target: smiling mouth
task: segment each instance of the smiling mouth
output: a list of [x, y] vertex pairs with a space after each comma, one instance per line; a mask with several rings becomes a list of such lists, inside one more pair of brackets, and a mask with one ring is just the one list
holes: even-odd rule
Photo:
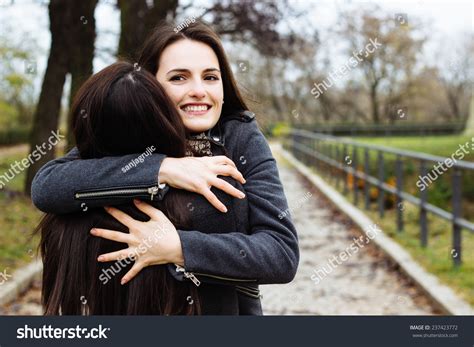
[[200, 105], [194, 104], [188, 104], [181, 107], [180, 108], [181, 110], [190, 115], [202, 115], [208, 112], [209, 108], [210, 110], [212, 106], [211, 105], [203, 104], [198, 104]]

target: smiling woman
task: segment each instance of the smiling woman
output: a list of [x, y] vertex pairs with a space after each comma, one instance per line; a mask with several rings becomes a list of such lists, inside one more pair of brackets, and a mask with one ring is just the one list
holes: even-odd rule
[[[139, 246], [155, 228], [168, 228], [170, 232], [135, 257], [133, 266], [123, 278], [123, 283], [130, 287], [140, 277], [142, 269], [165, 264], [176, 282], [193, 283], [197, 286], [203, 314], [262, 314], [258, 284], [288, 283], [294, 278], [299, 260], [299, 254], [296, 231], [290, 218], [277, 218], [280, 212], [288, 209], [275, 161], [268, 145], [255, 120], [255, 115], [249, 111], [238, 90], [228, 61], [219, 38], [207, 25], [197, 22], [175, 34], [171, 25], [163, 24], [156, 29], [145, 43], [139, 62], [140, 67], [156, 76], [172, 102], [173, 111], [163, 104], [163, 111], [177, 112], [187, 131], [187, 158], [167, 156], [158, 151], [146, 159], [147, 163], [125, 174], [116, 172], [131, 160], [130, 156], [86, 159], [73, 150], [66, 157], [50, 162], [37, 173], [32, 188], [32, 199], [37, 207], [47, 212], [62, 213], [78, 211], [81, 204], [86, 203], [91, 207], [107, 206], [137, 198], [165, 202], [169, 199], [166, 185], [195, 193], [182, 205], [188, 208], [190, 223], [186, 228], [170, 222], [157, 207], [141, 204], [151, 219], [144, 223], [113, 208], [107, 211], [129, 229], [130, 235], [124, 239], [122, 230], [99, 228], [92, 232], [94, 236], [127, 244], [128, 248], [101, 255], [100, 261], [118, 261]], [[133, 130], [133, 116], [126, 130]]]
[[[202, 42], [185, 39], [171, 44], [164, 49], [159, 62], [160, 67], [156, 75], [157, 79], [166, 89], [168, 94], [178, 108], [186, 128], [192, 132], [198, 133], [213, 128], [219, 120], [221, 114], [224, 95], [219, 63], [216, 55], [210, 47]], [[188, 59], [191, 51], [193, 59]]]

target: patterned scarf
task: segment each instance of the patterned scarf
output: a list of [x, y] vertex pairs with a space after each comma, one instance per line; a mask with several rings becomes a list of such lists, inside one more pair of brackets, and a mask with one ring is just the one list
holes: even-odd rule
[[211, 144], [204, 132], [197, 135], [194, 135], [187, 139], [186, 156], [200, 157], [205, 156], [213, 156], [211, 149]]

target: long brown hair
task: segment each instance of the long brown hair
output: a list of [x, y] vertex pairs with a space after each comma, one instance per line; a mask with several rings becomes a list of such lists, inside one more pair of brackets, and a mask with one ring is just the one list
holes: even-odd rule
[[249, 110], [238, 88], [231, 68], [220, 39], [218, 35], [207, 25], [200, 21], [196, 21], [195, 23], [191, 23], [179, 31], [175, 31], [172, 24], [165, 22], [161, 22], [152, 32], [146, 40], [142, 48], [138, 64], [150, 72], [154, 75], [158, 72], [160, 57], [166, 47], [180, 40], [187, 39], [201, 42], [207, 45], [213, 50], [217, 57], [219, 62], [222, 78], [225, 103], [223, 105], [221, 118], [236, 112]]
[[[146, 267], [134, 279], [124, 286], [120, 285], [120, 280], [134, 263], [120, 261], [104, 263], [97, 262], [98, 255], [126, 248], [126, 244], [91, 236], [89, 232], [91, 228], [98, 227], [127, 233], [128, 229], [112, 217], [101, 208], [91, 209], [87, 211], [63, 215], [46, 214], [36, 229], [41, 235], [40, 247], [44, 266], [43, 275], [42, 301], [46, 315], [69, 315], [164, 314], [200, 314], [200, 302], [196, 287], [191, 282], [177, 282], [163, 265]], [[148, 72], [126, 62], [118, 62], [104, 69], [87, 80], [77, 93], [71, 109], [74, 135], [81, 158], [87, 159], [144, 152], [150, 146], [154, 146], [157, 152], [175, 157], [183, 157], [185, 153], [185, 141], [186, 131], [177, 110], [155, 77]], [[185, 229], [190, 222], [186, 212], [183, 192], [171, 190], [163, 203], [155, 203], [170, 219], [177, 228]], [[132, 203], [116, 206], [136, 220], [147, 221], [149, 217], [137, 209]], [[103, 277], [112, 270], [116, 275]]]

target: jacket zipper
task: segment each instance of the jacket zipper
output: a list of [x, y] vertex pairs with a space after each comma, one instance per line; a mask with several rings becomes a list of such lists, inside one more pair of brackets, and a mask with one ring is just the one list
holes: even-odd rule
[[154, 196], [158, 194], [159, 190], [159, 186], [152, 186], [154, 187], [142, 188], [119, 189], [113, 190], [108, 190], [76, 193], [75, 196], [76, 199], [83, 199], [99, 197], [106, 197], [126, 195], [145, 194], [150, 194], [151, 201], [154, 201]]
[[225, 277], [213, 275], [200, 273], [194, 272], [195, 275], [203, 276], [208, 277], [214, 278], [222, 280], [238, 282], [255, 282], [258, 280], [254, 279], [240, 279]]
[[191, 279], [198, 287], [200, 283], [201, 282], [197, 279], [196, 275], [200, 276], [209, 277], [217, 279], [226, 281], [241, 282], [245, 283], [246, 282], [255, 282], [258, 280], [250, 279], [240, 279], [225, 277], [213, 275], [194, 272], [187, 272], [182, 266], [175, 264], [176, 266], [176, 272], [183, 272], [183, 273], [185, 277]]
[[185, 269], [179, 265], [175, 264], [176, 266], [176, 272], [182, 272], [184, 276], [185, 277], [189, 279], [197, 286], [199, 286], [201, 283], [194, 274], [189, 272], [185, 271]]

